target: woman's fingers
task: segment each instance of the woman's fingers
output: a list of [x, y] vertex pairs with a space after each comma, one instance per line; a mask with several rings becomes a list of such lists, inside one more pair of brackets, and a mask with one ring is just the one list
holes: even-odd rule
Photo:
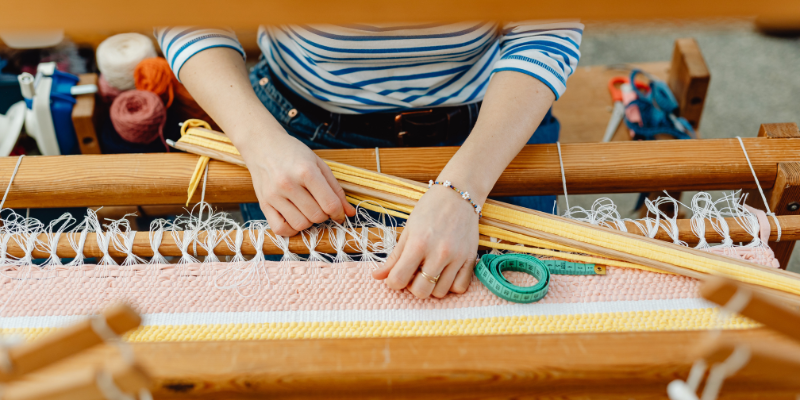
[[283, 218], [294, 231], [292, 234], [286, 234], [282, 232], [274, 231], [278, 234], [284, 236], [292, 236], [298, 232], [308, 228], [313, 225], [296, 206], [290, 200], [283, 198], [279, 198], [272, 201], [270, 204], [276, 211], [280, 213]]
[[387, 258], [385, 263], [380, 267], [372, 272], [373, 278], [379, 280], [383, 280], [388, 277], [390, 272], [396, 264], [399, 259], [405, 245], [407, 236], [401, 235], [401, 236], [397, 244]]
[[448, 294], [460, 269], [463, 267], [464, 263], [460, 261], [448, 264], [442, 272], [441, 275], [431, 293], [433, 297], [441, 298]]
[[417, 297], [421, 299], [426, 299], [430, 296], [438, 282], [437, 277], [441, 280], [445, 265], [440, 262], [426, 262], [423, 266], [419, 268], [420, 272], [416, 274], [410, 287], [409, 291]]
[[449, 289], [454, 293], [461, 294], [466, 292], [470, 285], [471, 284], [474, 271], [475, 263], [475, 258], [470, 258], [462, 267], [458, 272], [453, 283], [452, 287]]
[[262, 203], [260, 207], [266, 218], [272, 231], [281, 236], [293, 236], [299, 232], [294, 230], [286, 221], [280, 213], [268, 204]]
[[[348, 202], [346, 198], [345, 193], [338, 181], [334, 176], [328, 165], [321, 159], [317, 157], [317, 163], [324, 178], [333, 192], [340, 200], [344, 213], [348, 216], [354, 216], [356, 212], [355, 207]], [[341, 223], [342, 221], [338, 220], [331, 214], [331, 218]]]
[[345, 220], [344, 205], [342, 201], [343, 197], [338, 197], [331, 185], [326, 179], [323, 172], [319, 169], [306, 179], [305, 184], [308, 191], [324, 213], [331, 219], [337, 222], [341, 223]]
[[403, 250], [399, 255], [399, 259], [391, 269], [388, 276], [385, 281], [388, 287], [392, 289], [399, 290], [407, 287], [409, 283], [421, 264], [425, 253], [425, 246], [416, 241], [405, 243]]

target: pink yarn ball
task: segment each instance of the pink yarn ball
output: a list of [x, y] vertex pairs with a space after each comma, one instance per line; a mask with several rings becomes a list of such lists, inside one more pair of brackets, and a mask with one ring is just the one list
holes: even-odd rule
[[107, 104], [111, 104], [123, 91], [116, 88], [110, 85], [103, 75], [100, 75], [98, 82], [98, 91], [101, 98], [103, 102]]
[[152, 92], [135, 90], [122, 92], [114, 101], [110, 109], [110, 115], [112, 123], [119, 135], [125, 140], [131, 143], [148, 144], [159, 138], [166, 144], [163, 135], [163, 128], [166, 121], [166, 110], [160, 97]]

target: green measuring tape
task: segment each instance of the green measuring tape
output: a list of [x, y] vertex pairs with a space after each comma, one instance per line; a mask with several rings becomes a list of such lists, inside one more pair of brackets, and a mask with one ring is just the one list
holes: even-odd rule
[[[515, 303], [529, 303], [541, 300], [547, 293], [551, 274], [564, 275], [605, 275], [605, 267], [592, 264], [577, 263], [561, 260], [541, 260], [533, 256], [520, 254], [511, 254], [497, 255], [487, 254], [482, 256], [475, 268], [475, 274], [482, 283], [493, 293], [499, 297]], [[508, 281], [503, 274], [504, 271], [513, 271], [522, 272], [533, 276], [538, 280], [537, 284], [529, 287], [523, 287], [517, 286]]]

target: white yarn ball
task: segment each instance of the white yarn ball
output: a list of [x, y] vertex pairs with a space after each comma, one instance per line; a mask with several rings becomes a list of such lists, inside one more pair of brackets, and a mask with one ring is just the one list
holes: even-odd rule
[[156, 57], [157, 53], [150, 38], [138, 33], [126, 33], [112, 36], [103, 41], [97, 48], [96, 57], [98, 68], [105, 78], [109, 85], [120, 90], [129, 90], [135, 88], [134, 71], [137, 65], [144, 59]]

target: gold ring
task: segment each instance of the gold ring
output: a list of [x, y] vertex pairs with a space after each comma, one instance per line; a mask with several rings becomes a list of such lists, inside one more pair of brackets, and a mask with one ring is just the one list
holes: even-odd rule
[[435, 276], [437, 277], [432, 277], [420, 269], [419, 272], [422, 276], [435, 285], [440, 277], [440, 275]]

